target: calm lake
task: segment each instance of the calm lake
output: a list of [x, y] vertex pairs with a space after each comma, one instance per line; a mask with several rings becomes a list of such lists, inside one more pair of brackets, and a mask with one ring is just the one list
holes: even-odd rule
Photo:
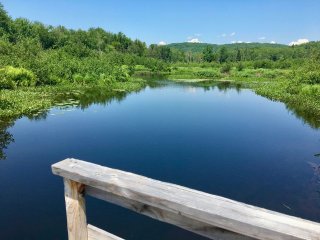
[[[288, 214], [320, 222], [320, 182], [311, 164], [320, 164], [320, 159], [314, 156], [320, 152], [320, 136], [318, 130], [305, 123], [303, 116], [298, 117], [282, 103], [273, 102], [256, 94], [250, 90], [236, 87], [222, 85], [207, 87], [184, 84], [164, 83], [152, 84], [138, 92], [128, 94], [120, 93], [116, 95], [88, 94], [88, 98], [80, 101], [79, 106], [69, 107], [57, 107], [42, 115], [31, 118], [24, 117], [0, 132], [1, 145], [6, 159], [0, 162], [0, 239], [67, 239], [67, 232], [62, 179], [51, 174], [51, 164], [69, 157], [73, 157], [114, 168], [132, 172], [156, 179], [177, 184]], [[88, 222], [121, 237], [132, 240], [169, 239], [205, 239], [181, 229], [162, 223], [95, 199], [88, 198], [87, 203]]]

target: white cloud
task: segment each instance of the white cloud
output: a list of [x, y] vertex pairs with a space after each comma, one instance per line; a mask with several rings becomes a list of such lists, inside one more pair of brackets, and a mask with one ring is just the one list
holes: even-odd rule
[[307, 39], [299, 39], [296, 41], [292, 41], [294, 42], [289, 43], [289, 46], [298, 45], [304, 44], [309, 42], [309, 40]]
[[265, 40], [267, 38], [264, 36], [257, 38], [260, 40]]
[[231, 41], [232, 44], [239, 43], [245, 43], [242, 41]]
[[159, 46], [163, 46], [168, 44], [164, 41], [160, 41], [158, 44]]
[[274, 41], [269, 42], [272, 44], [276, 44], [276, 42]]
[[234, 33], [233, 31], [230, 35], [231, 37], [236, 35], [235, 31]]
[[188, 42], [191, 43], [201, 43], [201, 41], [197, 38], [193, 38], [191, 39], [187, 38], [189, 39]]
[[196, 33], [188, 37], [187, 38], [188, 42], [197, 42], [197, 41], [201, 42], [199, 39], [200, 35], [201, 36], [203, 35], [200, 33]]

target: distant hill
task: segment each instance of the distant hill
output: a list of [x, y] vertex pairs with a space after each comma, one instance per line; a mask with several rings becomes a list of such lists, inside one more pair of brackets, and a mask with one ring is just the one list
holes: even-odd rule
[[222, 47], [225, 47], [231, 50], [237, 49], [252, 48], [256, 48], [254, 49], [261, 48], [267, 48], [280, 49], [289, 48], [289, 46], [280, 44], [260, 43], [243, 43], [227, 44], [217, 45], [219, 44], [199, 43], [193, 43], [186, 42], [182, 43], [174, 43], [166, 45], [168, 46], [168, 47], [186, 52], [198, 53], [202, 53], [204, 49], [208, 46], [209, 46], [213, 47], [214, 51], [217, 50]]

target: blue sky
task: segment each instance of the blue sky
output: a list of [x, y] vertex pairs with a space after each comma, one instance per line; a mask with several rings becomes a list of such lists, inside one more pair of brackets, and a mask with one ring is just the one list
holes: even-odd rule
[[33, 20], [37, 20], [49, 25], [63, 25], [69, 28], [78, 29], [86, 29], [90, 27], [101, 27], [108, 31], [115, 32], [121, 31], [132, 38], [137, 38], [148, 43], [158, 43], [162, 41], [167, 43], [191, 41], [197, 41], [222, 44], [240, 41], [245, 42], [274, 42], [287, 44], [298, 39], [320, 40], [320, 0], [314, 0], [196, 0], [165, 0], [159, 1], [133, 0], [32, 0], [0, 0], [12, 17], [23, 17]]

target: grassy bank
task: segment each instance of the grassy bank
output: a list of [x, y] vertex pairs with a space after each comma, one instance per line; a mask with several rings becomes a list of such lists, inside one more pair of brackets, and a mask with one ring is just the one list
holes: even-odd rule
[[279, 101], [285, 103], [286, 107], [300, 117], [311, 126], [316, 128], [320, 127], [320, 84], [307, 84], [297, 80], [293, 70], [285, 69], [238, 69], [234, 67], [227, 69], [207, 67], [201, 67], [174, 67], [168, 77], [168, 79], [176, 82], [201, 83], [207, 81], [209, 82], [213, 80], [218, 81], [228, 81], [237, 84], [241, 84], [248, 88], [253, 89], [258, 94], [268, 98], [273, 101]]
[[233, 67], [225, 65], [227, 66], [215, 67], [202, 67], [198, 66], [196, 67], [173, 67], [171, 72], [168, 76], [169, 80], [182, 81], [188, 79], [211, 80], [235, 80], [240, 81], [242, 80], [247, 82], [250, 81], [269, 81], [282, 79], [286, 79], [290, 78], [291, 70], [281, 69], [243, 69], [239, 70], [237, 67]]
[[311, 126], [315, 128], [320, 128], [320, 84], [313, 85], [309, 85], [305, 84], [297, 85], [293, 84], [288, 81], [280, 81], [278, 82], [272, 82], [259, 84], [254, 87], [255, 92], [260, 95], [268, 98], [274, 101], [279, 101], [284, 103], [289, 110], [294, 112], [296, 116], [300, 117], [303, 121], [307, 123]]
[[72, 104], [76, 104], [85, 97], [89, 97], [94, 91], [95, 93], [98, 88], [100, 96], [96, 96], [98, 99], [102, 94], [106, 98], [112, 94], [122, 93], [136, 91], [145, 86], [145, 81], [141, 80], [131, 80], [127, 82], [115, 82], [108, 85], [101, 86], [87, 85], [74, 85], [70, 84], [66, 85], [18, 88], [14, 90], [0, 90], [0, 118], [1, 120], [18, 118], [24, 115], [35, 115], [42, 111], [46, 110], [53, 106], [60, 105], [65, 102]]
[[[286, 104], [287, 108], [293, 111], [307, 122], [314, 127], [319, 127], [320, 111], [320, 84], [302, 84], [294, 80], [293, 72], [291, 70], [275, 69], [241, 69], [241, 71], [234, 66], [226, 71], [220, 68], [204, 67], [178, 67], [174, 66], [170, 73], [164, 73], [161, 78], [172, 80], [178, 82], [206, 84], [211, 84], [212, 81], [227, 81], [242, 85], [253, 90], [258, 94], [274, 101], [280, 101]], [[102, 102], [113, 97], [123, 97], [125, 93], [138, 90], [145, 86], [146, 82], [137, 78], [124, 82], [112, 82], [103, 85], [89, 84], [82, 85], [78, 84], [69, 84], [53, 86], [31, 87], [20, 87], [14, 90], [0, 90], [0, 119], [14, 119], [24, 115], [31, 116], [35, 116], [44, 110], [54, 106], [59, 106], [64, 103], [78, 105], [76, 104], [88, 105], [93, 102], [99, 101]], [[152, 72], [148, 69], [144, 69], [144, 76], [149, 76]], [[161, 79], [160, 75], [156, 75], [157, 80]]]

